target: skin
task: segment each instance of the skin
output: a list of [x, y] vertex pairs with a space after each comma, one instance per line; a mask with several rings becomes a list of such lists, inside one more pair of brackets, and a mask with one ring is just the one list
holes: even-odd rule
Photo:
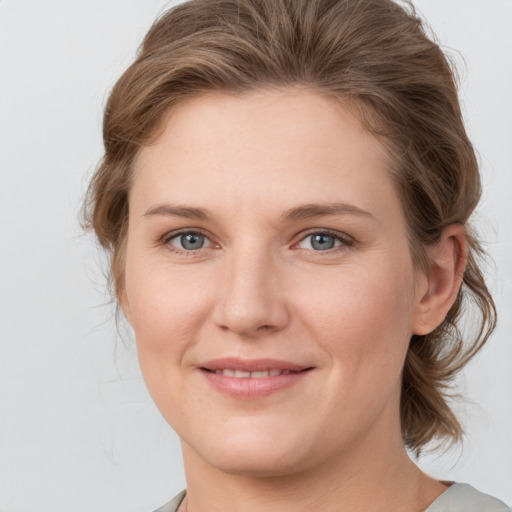
[[[251, 511], [423, 510], [447, 488], [424, 474], [411, 462], [402, 445], [399, 416], [401, 371], [411, 335], [428, 333], [442, 321], [456, 296], [465, 257], [465, 236], [462, 226], [447, 227], [439, 244], [429, 250], [432, 263], [428, 275], [414, 270], [409, 249], [404, 216], [388, 170], [390, 161], [383, 147], [339, 102], [302, 89], [259, 91], [240, 97], [215, 92], [184, 101], [169, 115], [157, 140], [138, 154], [129, 199], [130, 211], [124, 283], [120, 294], [123, 309], [135, 332], [141, 369], [154, 402], [182, 440], [188, 492], [186, 505], [188, 512], [232, 510]], [[313, 368], [293, 386], [254, 400], [239, 400], [214, 389], [198, 367], [205, 361], [226, 356], [244, 359], [271, 358], [289, 361]], [[205, 234], [203, 248], [187, 251], [177, 233], [192, 232]], [[311, 233], [323, 233], [335, 246], [325, 252], [312, 245]], [[337, 205], [337, 210], [304, 209], [304, 205]]]

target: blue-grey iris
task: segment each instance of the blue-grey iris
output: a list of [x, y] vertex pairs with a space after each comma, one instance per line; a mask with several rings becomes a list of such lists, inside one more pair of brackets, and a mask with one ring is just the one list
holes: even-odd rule
[[325, 234], [316, 234], [311, 236], [311, 246], [316, 250], [327, 250], [332, 249], [335, 245], [335, 239], [333, 236]]
[[203, 234], [197, 233], [189, 233], [181, 236], [180, 241], [183, 248], [187, 250], [195, 250], [203, 248], [205, 238]]

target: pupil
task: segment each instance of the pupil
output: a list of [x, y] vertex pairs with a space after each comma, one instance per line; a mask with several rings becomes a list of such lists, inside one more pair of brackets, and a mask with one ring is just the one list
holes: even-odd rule
[[200, 234], [189, 233], [191, 234], [182, 235], [181, 239], [181, 243], [183, 248], [189, 250], [194, 250], [199, 249], [203, 246], [204, 242], [204, 236]]
[[312, 240], [312, 247], [317, 250], [328, 250], [333, 248], [335, 244], [335, 240], [331, 235], [317, 234], [318, 235], [313, 235]]

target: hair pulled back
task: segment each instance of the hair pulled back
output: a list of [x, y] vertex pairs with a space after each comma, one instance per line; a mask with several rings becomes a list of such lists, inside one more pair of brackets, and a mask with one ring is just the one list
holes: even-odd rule
[[[184, 99], [216, 90], [238, 95], [265, 88], [300, 87], [335, 98], [349, 105], [364, 125], [386, 145], [394, 163], [392, 173], [406, 218], [412, 257], [418, 269], [428, 266], [426, 248], [437, 243], [445, 226], [460, 222], [468, 229], [469, 249], [462, 287], [444, 322], [429, 335], [412, 337], [402, 373], [401, 421], [404, 444], [418, 453], [432, 439], [459, 441], [463, 429], [447, 403], [452, 379], [485, 342], [496, 324], [495, 308], [478, 264], [483, 252], [477, 239], [473, 236], [468, 221], [481, 195], [478, 163], [463, 124], [453, 72], [438, 45], [429, 39], [410, 2], [403, 7], [390, 0], [190, 0], [165, 12], [148, 31], [136, 59], [116, 83], [106, 105], [103, 127], [105, 154], [90, 183], [85, 206], [85, 224], [94, 230], [100, 243], [111, 253], [111, 283], [118, 297], [124, 283], [124, 257], [128, 217], [128, 197], [134, 159], [140, 147], [150, 143], [170, 110]], [[463, 310], [476, 310], [474, 333], [462, 337], [459, 327]]]

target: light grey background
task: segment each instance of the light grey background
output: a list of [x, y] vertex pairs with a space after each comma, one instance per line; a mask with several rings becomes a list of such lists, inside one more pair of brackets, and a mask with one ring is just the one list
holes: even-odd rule
[[[117, 342], [112, 308], [104, 305], [107, 300], [101, 266], [105, 263], [90, 237], [82, 235], [77, 222], [79, 204], [87, 179], [101, 155], [101, 116], [107, 91], [134, 56], [134, 51], [155, 16], [170, 3], [160, 0], [1, 0], [0, 11], [0, 512], [122, 512], [151, 511], [184, 487], [178, 441], [151, 402], [138, 371], [133, 342]], [[440, 478], [465, 481], [512, 504], [512, 265], [512, 99], [512, 0], [415, 0], [445, 47], [458, 49], [465, 58], [465, 65], [455, 51], [463, 76], [462, 96], [468, 129], [481, 158], [486, 191], [477, 217], [495, 264], [487, 273], [501, 315], [499, 328], [492, 342], [468, 369], [460, 383], [469, 400], [458, 407], [469, 433], [464, 448], [421, 460], [421, 465]]]

